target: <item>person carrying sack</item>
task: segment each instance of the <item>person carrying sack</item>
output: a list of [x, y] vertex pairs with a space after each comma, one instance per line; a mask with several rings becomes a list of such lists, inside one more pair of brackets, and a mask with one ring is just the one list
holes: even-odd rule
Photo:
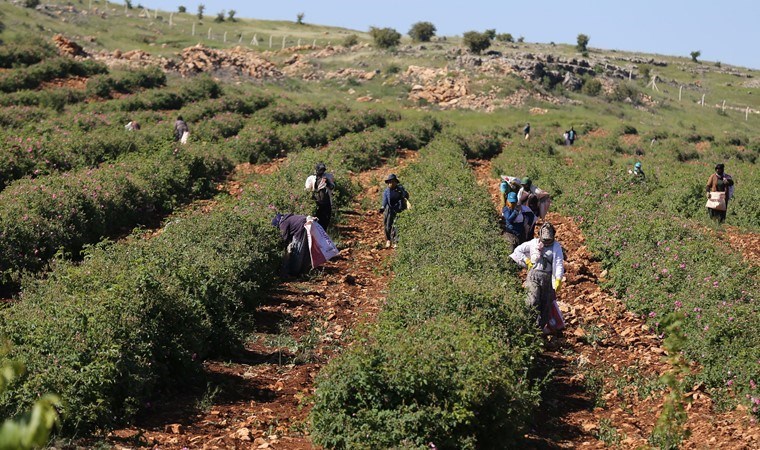
[[315, 165], [315, 173], [307, 178], [305, 184], [305, 190], [312, 192], [312, 198], [315, 202], [316, 206], [316, 216], [321, 227], [326, 231], [330, 225], [331, 221], [332, 207], [332, 193], [335, 187], [334, 178], [332, 174], [326, 172], [326, 167], [324, 163], [320, 162]]
[[187, 124], [183, 119], [182, 116], [178, 116], [174, 124], [174, 141], [177, 142], [177, 141], [183, 144], [187, 143], [189, 135], [189, 128]]
[[502, 211], [502, 215], [504, 219], [505, 229], [505, 236], [510, 245], [510, 249], [514, 250], [523, 240], [525, 230], [524, 227], [524, 216], [522, 213], [522, 208], [517, 203], [517, 194], [513, 192], [509, 192], [507, 196], [507, 202]]
[[537, 317], [537, 324], [546, 334], [564, 328], [564, 322], [556, 302], [556, 293], [561, 288], [564, 278], [564, 257], [561, 245], [555, 238], [556, 232], [554, 226], [547, 222], [542, 225], [539, 232], [539, 237], [518, 246], [510, 256], [520, 267], [529, 269], [526, 282], [528, 293], [526, 304], [535, 310]]
[[724, 173], [724, 164], [720, 163], [715, 166], [715, 172], [709, 177], [706, 185], [707, 197], [708, 199], [706, 204], [710, 217], [716, 220], [720, 223], [724, 222], [726, 217], [727, 205], [733, 190], [734, 182], [732, 178]]
[[398, 239], [398, 231], [394, 224], [396, 215], [408, 207], [408, 202], [409, 194], [401, 184], [395, 174], [391, 174], [384, 180], [387, 186], [383, 193], [382, 206], [379, 212], [383, 213], [384, 223], [384, 230], [386, 239], [385, 248], [390, 248], [392, 244], [395, 249]]

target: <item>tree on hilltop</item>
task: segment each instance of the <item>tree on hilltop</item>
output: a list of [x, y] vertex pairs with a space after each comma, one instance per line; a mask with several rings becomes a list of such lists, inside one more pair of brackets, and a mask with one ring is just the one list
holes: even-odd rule
[[690, 54], [691, 57], [693, 62], [698, 63], [699, 63], [698, 59], [701, 55], [701, 51], [692, 51]]
[[478, 54], [487, 49], [491, 44], [491, 40], [488, 34], [475, 31], [469, 31], [463, 34], [463, 42], [466, 47], [473, 53]]
[[303, 12], [301, 12], [297, 14], [297, 19], [296, 23], [299, 25], [303, 25], [304, 24], [303, 20], [305, 15]]
[[588, 49], [587, 47], [590, 40], [589, 36], [588, 36], [584, 34], [579, 34], [577, 37], [577, 41], [576, 50], [581, 53], [585, 56], [588, 54]]
[[411, 38], [415, 41], [422, 42], [426, 42], [430, 41], [433, 36], [435, 36], [436, 31], [436, 27], [432, 23], [428, 22], [418, 22], [413, 24], [408, 33]]
[[205, 5], [203, 4], [199, 4], [197, 8], [197, 16], [199, 20], [203, 20], [203, 14], [205, 10]]

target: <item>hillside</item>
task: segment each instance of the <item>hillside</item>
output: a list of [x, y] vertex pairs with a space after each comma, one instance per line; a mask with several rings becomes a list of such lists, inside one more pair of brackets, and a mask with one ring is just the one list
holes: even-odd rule
[[[760, 134], [760, 83], [755, 70], [687, 58], [592, 48], [584, 55], [568, 44], [492, 41], [480, 55], [466, 49], [460, 36], [438, 36], [421, 44], [404, 35], [398, 45], [381, 50], [369, 32], [315, 25], [206, 15], [128, 8], [122, 4], [83, 0], [24, 8], [19, 1], [0, 4], [0, 288], [5, 306], [0, 313], [0, 332], [10, 343], [0, 358], [14, 379], [0, 389], [0, 413], [6, 418], [28, 411], [45, 392], [60, 395], [61, 423], [49, 445], [59, 448], [463, 448], [756, 448], [760, 443], [760, 330], [756, 323], [760, 285]], [[536, 326], [536, 311], [524, 306], [535, 272], [522, 271], [512, 259], [499, 182], [502, 175], [527, 177], [551, 195], [551, 210], [537, 224], [553, 223], [564, 255], [564, 281], [551, 289], [567, 329], [545, 334]], [[302, 187], [317, 162], [324, 162], [336, 180], [329, 233], [340, 252], [333, 260], [300, 274], [284, 273], [282, 235], [271, 226], [274, 213], [314, 214], [314, 197]], [[398, 175], [411, 196], [397, 216], [398, 242], [386, 241], [379, 205], [389, 172]], [[735, 183], [723, 223], [706, 213], [705, 181], [722, 162]], [[184, 143], [175, 132], [179, 117], [190, 127]], [[571, 127], [578, 137], [572, 142], [562, 137]], [[633, 174], [637, 162], [646, 175]]]

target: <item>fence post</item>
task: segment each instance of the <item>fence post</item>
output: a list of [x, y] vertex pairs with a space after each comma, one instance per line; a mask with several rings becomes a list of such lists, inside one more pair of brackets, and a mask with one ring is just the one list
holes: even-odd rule
[[316, 39], [314, 39], [312, 45], [312, 47], [316, 47]]
[[172, 27], [173, 25], [173, 14], [175, 13], [171, 12], [169, 18], [169, 26]]
[[632, 79], [632, 69], [629, 69], [629, 75], [628, 80], [631, 81]]
[[212, 39], [212, 28], [210, 27], [208, 31], [207, 37], [209, 41], [210, 40]]
[[243, 35], [242, 31], [241, 34], [240, 34], [238, 42], [239, 44], [242, 43]]
[[273, 37], [274, 36], [270, 35], [269, 44], [269, 48], [271, 49], [272, 47]]
[[680, 86], [679, 87], [679, 102], [681, 101], [682, 97], [682, 91], [683, 85], [682, 85]]
[[158, 8], [154, 9], [154, 20], [157, 19], [158, 9], [156, 9]]
[[726, 104], [725, 100], [723, 100], [722, 105], [722, 110], [724, 113], [725, 109], [725, 102]]
[[125, 1], [124, 12], [125, 10], [125, 16], [128, 12], [128, 5]]
[[301, 45], [301, 40], [299, 37], [297, 44], [298, 47], [302, 46]]
[[282, 45], [282, 49], [286, 48], [285, 47], [286, 40], [286, 36], [283, 36]]
[[704, 103], [705, 95], [704, 93], [702, 96], [701, 102], [701, 106], [704, 107]]
[[745, 114], [745, 121], [747, 121], [748, 120], [749, 108], [750, 110], [749, 105], [746, 109]]
[[257, 36], [258, 35], [254, 34], [252, 39], [251, 41], [251, 45], [256, 45], [258, 48], [259, 44], [258, 41]]
[[223, 42], [226, 43], [227, 41], [227, 31], [225, 31], [223, 37]]
[[193, 21], [192, 26], [192, 36], [195, 36], [195, 25], [196, 25]]

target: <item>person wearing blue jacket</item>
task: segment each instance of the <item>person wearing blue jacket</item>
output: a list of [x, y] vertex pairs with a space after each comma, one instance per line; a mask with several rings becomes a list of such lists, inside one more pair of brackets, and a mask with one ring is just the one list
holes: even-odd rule
[[380, 210], [383, 213], [386, 242], [385, 247], [389, 248], [392, 244], [395, 248], [398, 238], [398, 231], [394, 224], [396, 215], [407, 208], [407, 201], [409, 194], [401, 184], [395, 174], [391, 174], [384, 180], [387, 186], [383, 193], [382, 206]]
[[525, 232], [524, 225], [524, 215], [522, 214], [521, 207], [517, 205], [517, 194], [514, 192], [509, 192], [507, 196], [507, 200], [506, 204], [502, 210], [502, 214], [505, 222], [506, 239], [510, 242], [512, 251], [521, 243]]

